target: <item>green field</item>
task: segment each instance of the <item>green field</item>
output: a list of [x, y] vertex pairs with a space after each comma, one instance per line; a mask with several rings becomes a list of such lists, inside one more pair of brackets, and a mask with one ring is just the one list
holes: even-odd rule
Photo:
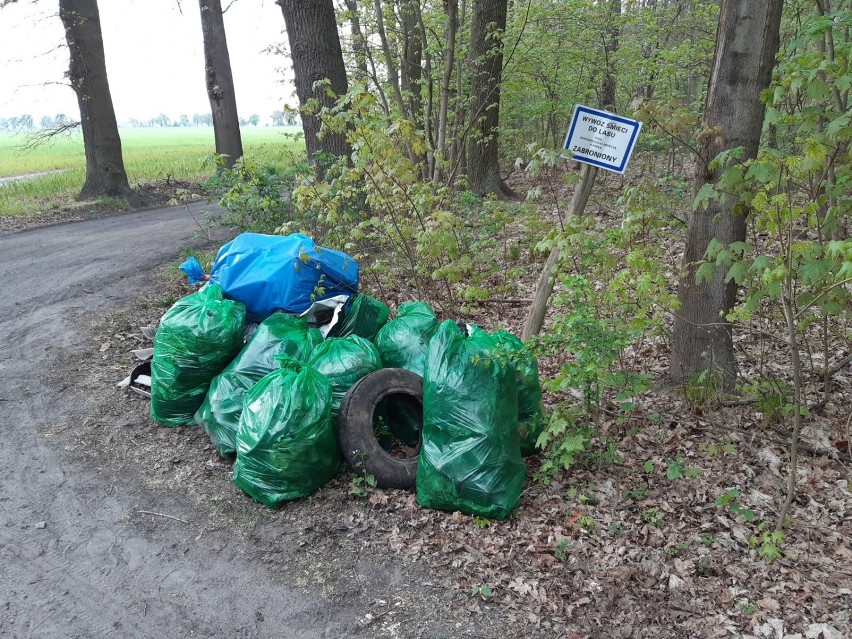
[[[0, 133], [0, 178], [47, 171], [52, 173], [29, 180], [0, 184], [0, 215], [21, 215], [63, 207], [72, 202], [82, 186], [85, 176], [85, 158], [81, 133], [77, 131], [69, 137], [62, 137], [32, 150], [22, 148], [27, 141], [26, 134]], [[214, 149], [213, 128], [160, 128], [120, 129], [123, 156], [131, 187], [143, 183], [171, 179], [198, 183], [211, 175], [213, 168], [206, 160]], [[259, 163], [285, 166], [291, 164], [292, 153], [304, 153], [304, 144], [286, 136], [301, 132], [300, 127], [246, 127], [241, 130], [245, 156]]]

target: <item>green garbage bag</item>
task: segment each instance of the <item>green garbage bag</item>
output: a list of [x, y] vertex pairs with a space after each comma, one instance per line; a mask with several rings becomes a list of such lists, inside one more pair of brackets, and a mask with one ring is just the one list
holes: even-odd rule
[[[416, 301], [402, 303], [398, 309], [395, 319], [387, 323], [378, 333], [375, 342], [382, 358], [383, 366], [390, 368], [402, 368], [423, 376], [427, 348], [430, 340], [438, 327], [439, 323], [432, 308], [428, 304]], [[408, 445], [415, 445], [419, 442], [422, 418], [404, 403], [388, 400], [384, 407], [384, 416], [393, 434]]]
[[495, 519], [504, 519], [518, 506], [526, 470], [520, 454], [517, 396], [514, 370], [498, 352], [496, 342], [482, 329], [470, 325], [463, 331], [453, 321], [444, 321], [429, 344], [424, 381], [424, 416], [422, 445], [416, 478], [416, 497], [419, 504], [428, 507], [452, 511], [456, 510]]
[[381, 360], [375, 346], [364, 338], [353, 335], [349, 337], [327, 338], [313, 352], [307, 363], [328, 379], [332, 388], [332, 415], [335, 422], [343, 398], [348, 390], [359, 380], [371, 372], [382, 368]]
[[428, 344], [438, 327], [438, 321], [432, 308], [423, 302], [407, 302], [400, 305], [395, 319], [387, 323], [378, 333], [375, 343], [380, 354], [383, 365], [388, 368], [404, 368], [422, 376]]
[[343, 462], [331, 418], [331, 386], [328, 380], [314, 369], [285, 355], [279, 355], [281, 368], [265, 376], [249, 390], [246, 396], [237, 436], [237, 453], [232, 479], [235, 485], [254, 499], [270, 507], [278, 507], [285, 501], [299, 498], [310, 494], [335, 476]]
[[164, 426], [175, 426], [193, 423], [193, 416], [203, 401], [211, 380], [225, 368], [242, 347], [246, 308], [241, 303], [224, 299], [219, 284], [208, 284], [197, 292], [183, 298], [173, 305], [162, 318], [154, 339], [154, 353], [151, 368], [152, 373], [150, 415], [155, 422]]
[[346, 337], [352, 335], [357, 335], [372, 342], [381, 328], [387, 323], [390, 311], [385, 304], [369, 296], [362, 294], [356, 297], [349, 311], [342, 320], [330, 330], [328, 337]]
[[195, 414], [195, 422], [204, 429], [221, 457], [232, 457], [236, 451], [236, 436], [245, 394], [259, 379], [281, 367], [275, 357], [283, 353], [303, 362], [323, 339], [319, 330], [307, 326], [306, 320], [284, 313], [274, 313], [260, 324], [250, 340], [235, 359], [211, 382], [209, 390], [200, 408]]
[[492, 337], [500, 350], [506, 354], [509, 362], [514, 369], [518, 398], [518, 414], [521, 442], [521, 452], [524, 456], [532, 454], [536, 451], [536, 442], [546, 423], [541, 408], [542, 391], [538, 373], [538, 364], [534, 355], [524, 347], [523, 342], [517, 337], [504, 330], [493, 333]]

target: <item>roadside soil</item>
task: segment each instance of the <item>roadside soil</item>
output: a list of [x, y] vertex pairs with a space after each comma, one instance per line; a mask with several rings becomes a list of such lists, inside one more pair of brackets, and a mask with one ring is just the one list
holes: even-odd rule
[[[610, 452], [548, 480], [538, 478], [538, 458], [528, 459], [528, 479], [517, 515], [503, 522], [421, 509], [407, 491], [370, 490], [365, 498], [352, 494], [352, 476], [346, 471], [313, 495], [273, 512], [253, 502], [230, 483], [230, 465], [219, 459], [200, 428], [159, 428], [148, 418], [148, 401], [114, 386], [134, 366], [130, 350], [151, 345], [138, 328], [154, 324], [173, 300], [191, 291], [165, 264], [177, 262], [179, 246], [216, 248], [228, 236], [219, 228], [204, 231], [210, 238], [189, 240], [198, 223], [179, 208], [130, 214], [0, 236], [0, 277], [5, 285], [0, 307], [0, 400], [11, 441], [0, 452], [0, 557], [8, 575], [0, 599], [0, 636], [74, 637], [115, 636], [529, 638], [749, 637], [791, 639], [838, 639], [852, 635], [852, 499], [849, 463], [840, 458], [847, 446], [852, 376], [848, 368], [834, 375], [832, 400], [811, 420], [804, 441], [820, 454], [802, 454], [798, 490], [780, 559], [769, 562], [760, 557], [761, 522], [772, 522], [783, 499], [786, 467], [785, 430], [765, 419], [757, 406], [698, 407], [665, 388], [645, 396], [626, 424], [603, 412], [598, 423], [599, 439], [611, 442]], [[463, 319], [491, 328], [519, 329], [523, 305], [483, 305]], [[739, 505], [756, 515], [751, 523], [715, 500], [737, 489]], [[667, 354], [662, 342], [641, 353], [662, 370]], [[529, 276], [531, 287], [539, 268], [527, 255]], [[410, 297], [400, 289], [389, 303]]]
[[[44, 202], [40, 211], [26, 215], [0, 215], [0, 233], [30, 229], [59, 223], [85, 220], [113, 215], [119, 211], [136, 211], [172, 205], [184, 206], [206, 200], [209, 194], [201, 185], [169, 179], [167, 180], [151, 181], [134, 185], [132, 191], [120, 198], [110, 198], [103, 200], [66, 201], [59, 205]], [[36, 177], [53, 172], [49, 171], [25, 176], [0, 177], [0, 187], [7, 183]]]

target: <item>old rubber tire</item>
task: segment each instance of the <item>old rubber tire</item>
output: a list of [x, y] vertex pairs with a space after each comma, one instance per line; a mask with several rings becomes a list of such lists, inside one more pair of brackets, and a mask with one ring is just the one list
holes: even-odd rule
[[[414, 402], [422, 408], [423, 394], [423, 380], [419, 375], [401, 368], [386, 368], [371, 373], [359, 380], [346, 394], [341, 404], [338, 421], [339, 427], [339, 441], [342, 452], [348, 463], [360, 473], [372, 475], [378, 487], [409, 489], [414, 487], [418, 458], [417, 454], [410, 458], [397, 458], [383, 449], [376, 438], [373, 425], [375, 409], [383, 399], [394, 396]], [[417, 452], [421, 448], [418, 441]]]

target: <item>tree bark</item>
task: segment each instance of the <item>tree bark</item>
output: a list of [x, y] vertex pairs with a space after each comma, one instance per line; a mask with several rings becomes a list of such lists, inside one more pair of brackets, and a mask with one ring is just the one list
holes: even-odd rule
[[616, 101], [616, 74], [614, 57], [618, 50], [619, 45], [618, 40], [620, 33], [621, 0], [610, 0], [609, 7], [608, 25], [605, 30], [604, 55], [605, 66], [601, 86], [600, 103], [601, 109], [614, 108]]
[[423, 43], [422, 36], [417, 19], [417, 8], [415, 4], [421, 0], [404, 0], [400, 7], [400, 19], [402, 34], [403, 52], [401, 70], [401, 86], [407, 105], [409, 116], [418, 126], [422, 126], [423, 121], [421, 87], [422, 81], [422, 64]]
[[207, 92], [213, 120], [216, 153], [225, 157], [225, 166], [230, 169], [243, 154], [234, 86], [220, 0], [199, 0], [205, 60], [205, 75]]
[[[696, 165], [693, 184], [693, 197], [706, 184], [718, 181], [721, 171], [709, 169], [709, 162], [721, 152], [740, 147], [744, 149], [743, 160], [756, 157], [765, 111], [759, 95], [769, 84], [779, 45], [779, 30], [783, 0], [755, 0], [749, 3], [732, 0], [722, 0], [714, 63], [709, 82], [703, 125], [707, 130], [718, 127], [719, 134], [706, 137], [699, 148], [700, 160]], [[703, 260], [709, 242], [715, 237], [725, 244], [746, 239], [746, 215], [732, 209], [732, 205], [713, 200], [705, 210], [694, 210], [689, 219], [684, 260], [684, 270], [679, 283], [678, 297], [681, 305], [675, 320], [671, 344], [670, 378], [679, 384], [708, 369], [722, 374], [728, 387], [732, 384], [737, 372], [730, 324], [723, 318], [736, 302], [735, 282], [725, 282], [726, 269], [719, 267], [712, 282], [697, 284], [695, 278], [698, 264]]]
[[70, 54], [69, 79], [76, 94], [80, 111], [86, 161], [86, 178], [79, 197], [113, 196], [127, 193], [130, 189], [123, 161], [121, 145], [107, 76], [102, 35], [97, 0], [59, 0], [59, 10]]
[[443, 168], [442, 164], [447, 161], [447, 153], [446, 144], [448, 124], [449, 99], [450, 88], [455, 59], [456, 42], [458, 27], [458, 0], [446, 0], [445, 5], [447, 16], [445, 31], [446, 41], [444, 55], [444, 66], [440, 90], [437, 141], [435, 148], [435, 157], [433, 176], [433, 181], [440, 182], [442, 178]]
[[[331, 91], [337, 96], [347, 93], [347, 79], [332, 0], [277, 0], [284, 18], [293, 63], [296, 91], [301, 107], [314, 98], [323, 107], [334, 107], [335, 97], [329, 96], [324, 87], [314, 91], [314, 84], [321, 80], [329, 80]], [[337, 156], [350, 156], [351, 148], [344, 134], [326, 131], [321, 140], [318, 136], [321, 126], [321, 119], [315, 114], [302, 112], [301, 117], [308, 155], [314, 163], [318, 152]]]
[[470, 188], [481, 194], [495, 193], [502, 194], [508, 193], [499, 174], [498, 130], [499, 122], [500, 89], [503, 59], [502, 50], [502, 40], [506, 25], [507, 11], [507, 0], [473, 0], [470, 43], [470, 59], [472, 68], [471, 85], [471, 128], [467, 146], [467, 174]]

